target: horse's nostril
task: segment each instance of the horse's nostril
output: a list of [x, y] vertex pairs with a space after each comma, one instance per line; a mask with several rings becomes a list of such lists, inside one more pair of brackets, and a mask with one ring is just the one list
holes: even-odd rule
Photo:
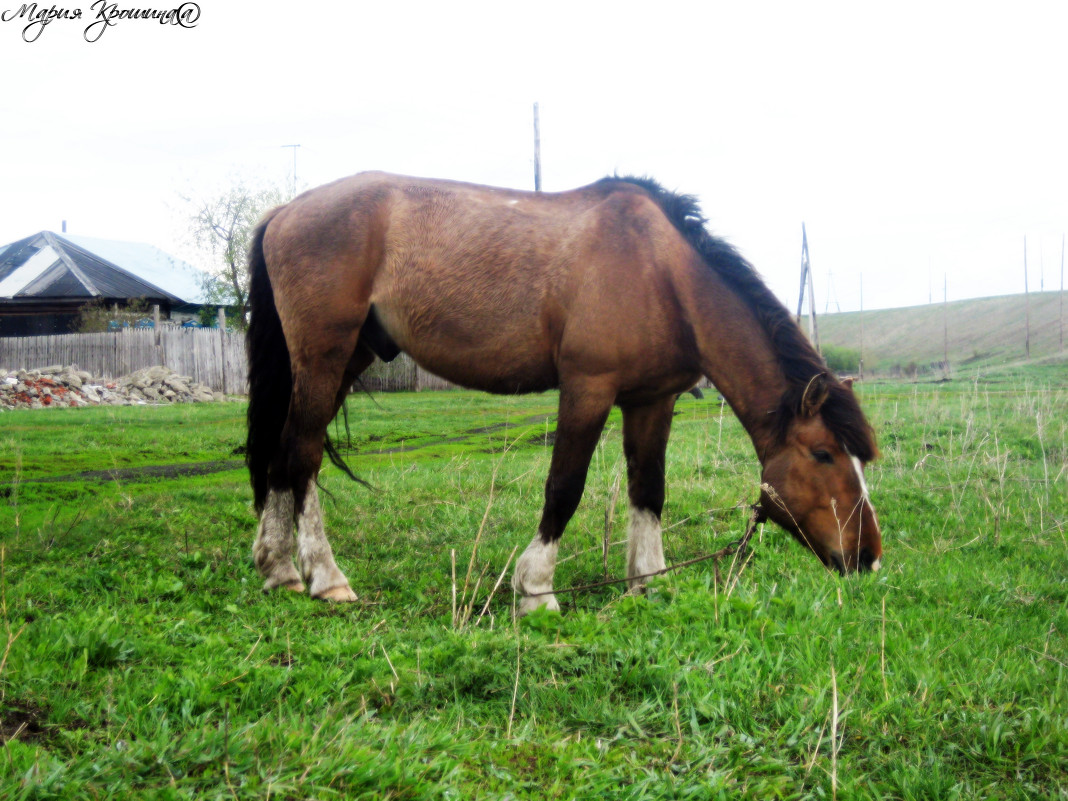
[[871, 571], [875, 558], [873, 551], [867, 547], [862, 547], [859, 552], [859, 567], [861, 571]]

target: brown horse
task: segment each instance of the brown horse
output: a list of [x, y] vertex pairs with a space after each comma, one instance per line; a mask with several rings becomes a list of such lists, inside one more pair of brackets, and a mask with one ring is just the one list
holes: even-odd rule
[[[651, 180], [612, 178], [564, 193], [533, 193], [368, 172], [320, 187], [269, 213], [258, 227], [251, 250], [250, 396], [247, 458], [260, 522], [253, 554], [266, 588], [308, 589], [313, 597], [341, 601], [356, 599], [325, 538], [315, 482], [324, 451], [325, 432], [354, 381], [376, 356], [388, 361], [403, 350], [425, 368], [459, 385], [499, 393], [535, 392], [559, 387], [558, 425], [538, 532], [517, 563], [513, 582], [524, 613], [542, 605], [559, 608], [551, 589], [558, 541], [580, 500], [593, 450], [612, 405], [621, 406], [630, 503], [627, 572], [632, 584], [665, 567], [660, 522], [664, 498], [665, 454], [676, 396], [707, 375], [745, 425], [762, 465], [766, 514], [841, 573], [880, 567], [880, 532], [863, 477], [863, 464], [877, 455], [873, 434], [850, 387], [833, 376], [784, 308], [735, 249], [708, 234], [695, 198], [668, 192]], [[294, 568], [294, 522], [300, 571]]]

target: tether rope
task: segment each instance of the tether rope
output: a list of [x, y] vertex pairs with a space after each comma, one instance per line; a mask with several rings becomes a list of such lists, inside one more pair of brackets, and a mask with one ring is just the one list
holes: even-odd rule
[[640, 581], [662, 575], [695, 564], [710, 560], [718, 561], [723, 558], [744, 553], [757, 526], [767, 520], [766, 512], [758, 502], [750, 506], [751, 512], [749, 522], [745, 533], [741, 538], [717, 551], [680, 562], [650, 573], [622, 578], [604, 580], [588, 584], [569, 587], [562, 589], [526, 594], [522, 597], [530, 598], [550, 595], [575, 594], [603, 587], [626, 582]]

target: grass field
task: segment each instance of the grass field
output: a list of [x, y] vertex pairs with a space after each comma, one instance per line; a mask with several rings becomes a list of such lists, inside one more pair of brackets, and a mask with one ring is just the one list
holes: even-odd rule
[[[1063, 367], [1064, 352], [1061, 314], [1064, 302], [1058, 291], [972, 299], [904, 308], [884, 309], [822, 315], [817, 322], [822, 344], [862, 351], [867, 372], [875, 370], [884, 375], [894, 368], [903, 369], [910, 363], [924, 372], [948, 356], [951, 376], [962, 379], [977, 372], [1025, 361], [1028, 344], [1031, 359], [1060, 359]], [[942, 368], [934, 368], [933, 372], [942, 375]]]
[[[493, 586], [535, 531], [554, 426], [554, 396], [506, 398], [459, 392], [351, 398], [349, 462], [377, 491], [355, 485], [331, 467], [322, 476], [328, 532], [361, 602], [335, 607], [288, 593], [263, 596], [250, 556], [254, 519], [242, 456], [244, 404], [11, 412], [0, 417], [0, 524], [3, 602], [0, 612], [0, 798], [454, 798], [895, 798], [1068, 798], [1068, 371], [1063, 363], [940, 384], [866, 384], [861, 389], [884, 455], [869, 468], [869, 484], [884, 532], [884, 569], [875, 575], [839, 578], [771, 525], [759, 531], [748, 563], [696, 564], [658, 580], [647, 597], [626, 597], [620, 585], [560, 597], [563, 615], [539, 613], [515, 625], [508, 582]], [[670, 563], [710, 553], [741, 535], [758, 486], [758, 465], [741, 427], [713, 397], [680, 400], [670, 445], [665, 544]], [[604, 537], [610, 576], [623, 571], [626, 501], [615, 493], [621, 473], [620, 423], [615, 413], [595, 456], [583, 505], [565, 535], [556, 587], [593, 583], [605, 577]]]

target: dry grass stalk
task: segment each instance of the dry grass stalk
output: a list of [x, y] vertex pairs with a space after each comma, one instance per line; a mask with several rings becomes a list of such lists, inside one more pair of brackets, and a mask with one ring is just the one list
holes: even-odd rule
[[[12, 647], [25, 630], [27, 624], [24, 622], [16, 632], [12, 630], [7, 604], [6, 593], [6, 547], [0, 544], [0, 612], [3, 618], [6, 640], [2, 656], [0, 656], [0, 675], [2, 675], [10, 654]], [[0, 700], [4, 700], [5, 694], [4, 689], [0, 689]]]
[[497, 473], [500, 465], [499, 459], [491, 476], [491, 481], [487, 503], [482, 519], [473, 544], [470, 558], [465, 577], [461, 599], [466, 599], [471, 576], [473, 571], [478, 549], [494, 500]]
[[678, 703], [678, 685], [676, 681], [673, 685], [673, 717], [677, 740], [677, 747], [670, 761], [673, 763], [679, 759], [683, 749], [683, 738], [680, 719]]
[[881, 606], [881, 627], [880, 650], [880, 666], [885, 700], [889, 701], [889, 694], [886, 673], [885, 642], [886, 640], [886, 597], [883, 596]]
[[517, 595], [513, 590], [512, 597], [512, 610], [513, 632], [516, 642], [516, 669], [506, 735], [506, 739], [511, 739], [517, 701], [521, 661], [521, 636], [515, 604]]
[[832, 712], [830, 724], [831, 748], [831, 771], [832, 799], [837, 799], [837, 762], [839, 747], [838, 729], [839, 715], [838, 694], [836, 677], [832, 655], [830, 663], [832, 690]]
[[608, 555], [610, 544], [610, 537], [620, 490], [623, 471], [622, 461], [616, 472], [605, 513], [604, 535], [602, 545], [603, 576], [608, 578]]
[[392, 672], [395, 680], [399, 681], [399, 676], [388, 654], [384, 645], [380, 645], [384, 657]]
[[458, 623], [457, 628], [461, 630], [465, 627], [471, 616], [476, 599], [483, 580], [489, 567], [488, 563], [482, 569], [476, 581], [473, 589], [470, 595], [470, 601], [466, 600], [467, 596], [465, 588], [464, 596], [461, 600], [460, 619]]
[[[768, 498], [778, 507], [787, 513], [799, 533], [804, 540], [804, 544], [815, 553], [816, 549], [812, 547], [800, 526], [785, 503], [771, 485], [766, 483], [761, 483], [761, 489]], [[824, 565], [824, 569], [829, 572], [832, 570], [832, 566]]]
[[[474, 540], [471, 553], [459, 602], [459, 612], [456, 605], [455, 566], [453, 570], [453, 626], [462, 629], [470, 619], [481, 582], [489, 566], [484, 567], [478, 578], [472, 591], [468, 594], [471, 576], [473, 572], [479, 546], [494, 502], [498, 473], [504, 458], [514, 445], [529, 434], [529, 428], [506, 445], [501, 452], [492, 472], [489, 493], [484, 513]], [[514, 548], [479, 617], [485, 614], [491, 599], [501, 583], [516, 549]], [[455, 564], [455, 554], [453, 550], [453, 561]]]
[[451, 618], [453, 627], [456, 627], [457, 617], [457, 596], [456, 573], [456, 554], [455, 549], [450, 549], [451, 561], [451, 574], [452, 614]]
[[513, 546], [513, 548], [504, 566], [479, 615], [479, 622], [486, 614], [490, 604], [495, 594], [499, 588], [517, 550], [519, 545]]

